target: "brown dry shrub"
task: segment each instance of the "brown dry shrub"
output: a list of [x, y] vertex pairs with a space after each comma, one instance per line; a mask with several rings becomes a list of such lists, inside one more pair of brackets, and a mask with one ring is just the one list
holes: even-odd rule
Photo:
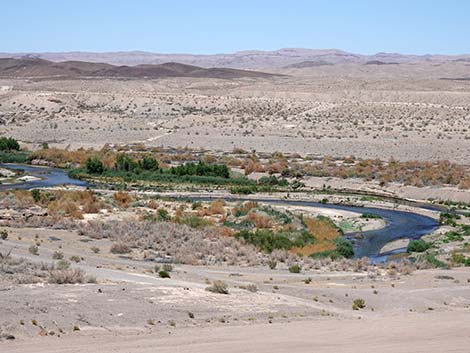
[[246, 214], [253, 209], [259, 206], [259, 205], [257, 202], [253, 201], [248, 201], [244, 203], [233, 208], [232, 210], [232, 214], [235, 215], [239, 212], [238, 211], [243, 214]]
[[158, 203], [154, 200], [153, 199], [149, 201], [147, 205], [150, 208], [155, 210], [158, 209], [159, 206]]
[[214, 200], [216, 201], [212, 201], [209, 207], [209, 214], [212, 215], [217, 215], [215, 214], [223, 215], [225, 214], [225, 210], [224, 205], [225, 207], [225, 201], [223, 200]]
[[215, 228], [215, 232], [221, 236], [224, 237], [230, 237], [234, 235], [236, 231], [228, 227], [224, 226], [221, 227]]
[[83, 214], [79, 207], [78, 203], [72, 200], [66, 199], [60, 199], [56, 200], [50, 202], [47, 207], [49, 215], [54, 216], [71, 217], [77, 219], [83, 219]]
[[116, 203], [119, 207], [122, 207], [127, 208], [133, 200], [133, 198], [126, 192], [120, 191], [113, 194], [113, 198]]
[[48, 283], [59, 284], [69, 284], [84, 283], [85, 279], [84, 272], [79, 269], [57, 269], [50, 271], [48, 278]]
[[306, 246], [301, 248], [294, 248], [290, 250], [294, 253], [298, 253], [302, 255], [307, 256], [316, 253], [335, 249], [336, 247], [333, 241], [341, 235], [339, 231], [335, 226], [329, 219], [317, 218], [312, 218], [304, 217], [304, 221], [310, 234], [314, 236], [316, 240], [315, 243]]
[[243, 163], [242, 167], [244, 170], [244, 174], [247, 175], [248, 175], [254, 172], [264, 172], [264, 169], [262, 165], [258, 162], [256, 162], [251, 159], [245, 159], [245, 161]]
[[470, 176], [468, 176], [466, 177], [460, 181], [459, 186], [458, 184], [459, 189], [470, 189]]
[[131, 252], [131, 248], [126, 244], [121, 242], [119, 243], [115, 243], [111, 245], [110, 252], [114, 254], [126, 254]]
[[263, 229], [271, 228], [273, 225], [272, 219], [266, 216], [260, 215], [255, 212], [252, 211], [247, 214], [246, 219], [250, 221], [254, 224], [256, 228], [265, 228]]
[[169, 258], [178, 263], [198, 265], [206, 265], [223, 263], [229, 265], [257, 265], [263, 263], [267, 255], [260, 252], [252, 245], [244, 244], [233, 237], [222, 236], [213, 229], [196, 230], [185, 225], [166, 222], [160, 222], [129, 220], [121, 221], [93, 221], [79, 224], [79, 234], [95, 239], [107, 238], [114, 242], [127, 244], [129, 247], [144, 250], [152, 250], [156, 256]]

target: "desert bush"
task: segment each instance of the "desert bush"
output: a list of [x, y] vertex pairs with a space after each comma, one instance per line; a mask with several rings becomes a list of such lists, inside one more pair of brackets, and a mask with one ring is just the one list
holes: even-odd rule
[[123, 221], [91, 221], [77, 225], [79, 234], [95, 239], [107, 238], [116, 243], [124, 243], [131, 247], [149, 250], [153, 250], [163, 257], [169, 257], [176, 263], [205, 265], [223, 263], [232, 265], [239, 264], [261, 264], [265, 256], [258, 251], [253, 246], [243, 243], [232, 237], [221, 237], [213, 228], [207, 228], [202, 231], [178, 224], [173, 223], [131, 220]]
[[207, 287], [206, 290], [214, 293], [223, 294], [229, 294], [228, 285], [224, 282], [220, 280], [217, 280], [213, 282], [211, 286]]
[[294, 265], [293, 265], [288, 268], [289, 272], [294, 273], [300, 273], [301, 271], [301, 266], [296, 264]]
[[3, 240], [7, 240], [7, 239], [9, 235], [8, 231], [6, 229], [2, 229], [1, 231], [0, 229], [0, 238]]
[[248, 291], [253, 293], [258, 292], [258, 288], [256, 284], [250, 284], [246, 285], [239, 286], [241, 287], [239, 288], [244, 289]]
[[63, 270], [70, 268], [70, 264], [71, 265], [69, 261], [62, 259], [60, 259], [60, 260], [56, 262], [55, 267], [56, 269]]
[[158, 273], [160, 278], [171, 278], [170, 274], [169, 272], [164, 270], [160, 270]]
[[271, 228], [273, 225], [272, 220], [268, 217], [258, 214], [254, 211], [250, 211], [247, 216], [246, 219], [253, 223], [254, 224], [256, 228], [266, 229], [267, 228]]
[[353, 300], [352, 308], [353, 310], [357, 310], [365, 308], [366, 306], [364, 299], [358, 298]]
[[270, 259], [267, 261], [268, 267], [272, 270], [274, 270], [277, 266], [277, 261], [274, 259]]
[[411, 240], [408, 245], [407, 247], [407, 251], [408, 253], [415, 252], [423, 252], [427, 250], [431, 247], [431, 244], [424, 241], [425, 240], [418, 239], [420, 240]]
[[111, 245], [110, 252], [114, 254], [127, 254], [131, 252], [131, 248], [126, 244], [121, 242], [119, 243], [115, 243]]
[[85, 281], [84, 272], [79, 269], [63, 269], [61, 270], [54, 270], [50, 271], [48, 278], [49, 283], [58, 284], [69, 284], [84, 283]]
[[31, 245], [28, 249], [29, 252], [34, 255], [39, 255], [39, 250], [38, 246], [34, 245]]
[[52, 255], [52, 259], [57, 260], [63, 259], [64, 257], [64, 256], [63, 252], [59, 251], [54, 251], [54, 253]]
[[72, 255], [74, 256], [70, 256], [69, 260], [70, 258], [70, 262], [71, 261], [78, 263], [81, 261], [81, 257], [77, 255]]
[[122, 207], [127, 208], [133, 200], [133, 198], [126, 192], [121, 191], [113, 194], [113, 198], [116, 203], [119, 207]]
[[164, 263], [166, 264], [163, 264], [162, 269], [167, 272], [172, 272], [173, 270], [173, 265], [168, 263]]

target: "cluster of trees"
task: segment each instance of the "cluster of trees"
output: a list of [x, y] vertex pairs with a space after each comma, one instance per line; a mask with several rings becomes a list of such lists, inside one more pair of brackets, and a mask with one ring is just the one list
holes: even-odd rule
[[[121, 154], [117, 156], [114, 168], [115, 171], [137, 173], [141, 171], [156, 171], [160, 168], [157, 160], [151, 157], [145, 156], [139, 160], [134, 160], [129, 155]], [[102, 161], [96, 156], [87, 159], [86, 164], [86, 169], [88, 173], [93, 174], [102, 174], [106, 169]]]
[[172, 167], [170, 170], [171, 174], [182, 176], [187, 176], [185, 175], [194, 176], [210, 176], [215, 177], [230, 178], [230, 172], [229, 168], [225, 165], [221, 164], [207, 164], [201, 161], [197, 164], [190, 162], [180, 166]]
[[20, 150], [20, 146], [16, 139], [15, 139], [11, 137], [0, 137], [0, 151], [14, 151], [12, 150], [18, 151]]
[[119, 154], [116, 158], [113, 168], [107, 169], [97, 155], [86, 160], [86, 169], [89, 174], [102, 174], [105, 172], [123, 172], [135, 174], [139, 174], [145, 172], [154, 172], [159, 171], [159, 174], [168, 174], [181, 177], [193, 176], [198, 177], [211, 177], [227, 179], [230, 178], [230, 170], [226, 165], [212, 164], [207, 164], [202, 161], [196, 164], [192, 162], [188, 163], [165, 170], [160, 168], [157, 160], [149, 156], [145, 156], [141, 159], [137, 160], [125, 154]]

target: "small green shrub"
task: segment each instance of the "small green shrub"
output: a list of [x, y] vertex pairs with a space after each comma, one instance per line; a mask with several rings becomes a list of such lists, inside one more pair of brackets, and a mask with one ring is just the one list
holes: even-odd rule
[[169, 272], [164, 270], [160, 270], [158, 273], [159, 277], [162, 278], [171, 278], [170, 274]]
[[423, 252], [427, 250], [431, 247], [431, 244], [424, 241], [424, 240], [418, 239], [420, 240], [411, 240], [408, 245], [407, 250], [408, 253], [415, 252]]
[[301, 266], [296, 264], [291, 266], [288, 269], [290, 273], [300, 273], [301, 271]]
[[7, 239], [9, 235], [8, 231], [6, 229], [2, 229], [0, 232], [0, 238], [3, 240], [7, 240]]
[[365, 308], [366, 306], [364, 299], [358, 298], [353, 300], [352, 308], [353, 310], [357, 310]]

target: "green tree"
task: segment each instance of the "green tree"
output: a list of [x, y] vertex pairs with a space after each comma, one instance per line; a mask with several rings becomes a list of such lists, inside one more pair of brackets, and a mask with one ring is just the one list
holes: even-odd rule
[[93, 174], [101, 174], [104, 172], [104, 168], [103, 164], [99, 158], [95, 156], [94, 157], [90, 157], [86, 162], [86, 168], [88, 173]]

